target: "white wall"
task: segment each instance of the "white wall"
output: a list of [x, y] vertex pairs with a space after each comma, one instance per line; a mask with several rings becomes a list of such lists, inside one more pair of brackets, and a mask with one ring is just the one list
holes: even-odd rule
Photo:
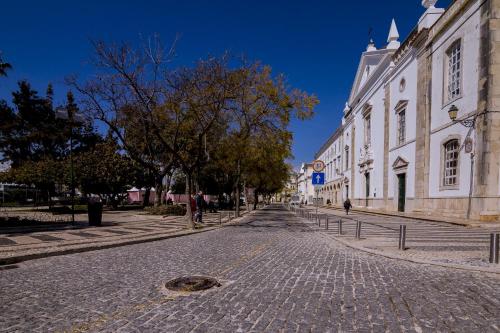
[[[432, 103], [430, 155], [430, 197], [452, 197], [468, 195], [470, 178], [470, 157], [462, 151], [460, 155], [459, 183], [458, 189], [448, 190], [440, 188], [442, 183], [441, 146], [449, 135], [459, 135], [461, 144], [467, 135], [468, 129], [458, 124], [452, 125], [449, 118], [448, 111], [451, 105], [456, 105], [459, 110], [458, 118], [477, 110], [478, 94], [479, 41], [480, 33], [479, 29], [480, 17], [480, 10], [478, 10], [481, 1], [476, 1], [467, 11], [434, 42], [432, 58]], [[462, 97], [450, 103], [444, 101], [444, 93], [446, 89], [444, 85], [444, 79], [447, 72], [446, 52], [450, 45], [460, 38], [462, 42], [461, 54], [462, 58]]]
[[[415, 195], [415, 156], [416, 124], [417, 77], [417, 71], [418, 67], [415, 52], [409, 52], [407, 56], [398, 63], [391, 78], [389, 89], [390, 89], [389, 131], [388, 191], [388, 198], [392, 199], [398, 196], [397, 180], [397, 176], [392, 167], [398, 157], [405, 159], [409, 164], [406, 173], [406, 198], [413, 198]], [[408, 100], [406, 108], [406, 129], [405, 144], [398, 146], [398, 118], [395, 109], [400, 101]], [[406, 83], [403, 91], [399, 88], [403, 78]]]
[[366, 193], [365, 174], [359, 172], [358, 163], [362, 153], [365, 149], [364, 126], [364, 122], [363, 109], [365, 105], [371, 104], [371, 148], [373, 160], [372, 167], [370, 171], [370, 193], [369, 198], [374, 198], [375, 193], [377, 198], [383, 198], [383, 168], [384, 162], [383, 158], [384, 154], [384, 117], [385, 107], [384, 103], [385, 93], [382, 79], [380, 79], [369, 92], [370, 93], [364, 96], [354, 110], [355, 114], [354, 124], [356, 129], [355, 134], [355, 163], [356, 167], [352, 174], [355, 178], [355, 198], [366, 198]]

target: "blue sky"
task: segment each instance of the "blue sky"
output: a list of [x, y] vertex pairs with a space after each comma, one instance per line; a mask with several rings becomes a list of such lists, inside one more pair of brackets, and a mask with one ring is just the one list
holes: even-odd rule
[[[366, 48], [369, 27], [373, 27], [373, 37], [378, 47], [385, 45], [391, 19], [395, 17], [402, 41], [415, 25], [424, 10], [420, 0], [350, 1], [261, 0], [149, 1], [114, 0], [58, 1], [53, 0], [33, 1], [8, 1], [2, 4], [2, 19], [0, 23], [0, 49], [3, 53], [3, 58], [15, 67], [7, 79], [0, 80], [0, 99], [8, 99], [18, 80], [27, 78], [37, 90], [44, 92], [48, 82], [52, 82], [56, 90], [56, 100], [62, 101], [67, 90], [62, 81], [67, 74], [76, 74], [83, 78], [92, 72], [87, 60], [92, 52], [88, 40], [95, 39], [136, 42], [157, 32], [167, 45], [178, 33], [182, 36], [177, 45], [176, 65], [189, 65], [208, 55], [218, 55], [227, 50], [236, 55], [244, 54], [248, 59], [259, 60], [273, 67], [275, 72], [285, 74], [291, 86], [316, 94], [321, 102], [312, 121], [293, 123], [295, 165], [311, 160], [314, 154], [340, 123], [343, 108], [352, 83], [361, 53]], [[447, 7], [452, 0], [439, 0], [439, 7]]]

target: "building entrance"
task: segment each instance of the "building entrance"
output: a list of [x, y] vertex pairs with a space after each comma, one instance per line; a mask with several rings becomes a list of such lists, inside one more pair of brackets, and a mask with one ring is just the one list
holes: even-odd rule
[[399, 212], [403, 212], [405, 211], [406, 191], [406, 174], [399, 174], [398, 176], [397, 174], [398, 180], [398, 210]]

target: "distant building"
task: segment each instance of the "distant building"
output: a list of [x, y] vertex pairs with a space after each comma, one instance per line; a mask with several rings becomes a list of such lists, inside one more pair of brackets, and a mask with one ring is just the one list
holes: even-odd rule
[[325, 173], [325, 186], [321, 187], [319, 194], [319, 200], [323, 203], [330, 203], [336, 205], [342, 204], [343, 194], [344, 190], [346, 197], [349, 192], [349, 186], [348, 181], [344, 177], [344, 168], [342, 165], [342, 157], [348, 146], [344, 146], [343, 128], [339, 127], [327, 141], [316, 155], [315, 158], [321, 160], [325, 163], [325, 168], [323, 172]]
[[297, 178], [297, 182], [298, 194], [302, 203], [313, 204], [315, 199], [315, 193], [314, 188], [312, 185], [311, 177], [313, 172], [312, 163], [303, 163], [299, 171]]
[[292, 171], [289, 176], [289, 178], [281, 194], [280, 195], [280, 201], [289, 202], [293, 196], [297, 194], [298, 186], [297, 182], [298, 180], [298, 175], [296, 172]]
[[[446, 9], [435, 8], [436, 0], [423, 0], [422, 4], [426, 9], [409, 36], [400, 44], [396, 22], [392, 20], [386, 46], [378, 49], [372, 40], [362, 54], [341, 125], [315, 156], [326, 162], [326, 185], [320, 193], [323, 203], [329, 199], [336, 205], [349, 196], [354, 206], [387, 211], [412, 212], [488, 220], [499, 220], [500, 210], [500, 38], [500, 2], [496, 0], [456, 0]], [[465, 127], [474, 123], [476, 128]], [[456, 112], [458, 121], [453, 121]]]

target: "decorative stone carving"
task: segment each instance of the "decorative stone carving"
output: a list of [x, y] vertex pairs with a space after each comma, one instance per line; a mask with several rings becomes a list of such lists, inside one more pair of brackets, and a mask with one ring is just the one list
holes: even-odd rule
[[422, 0], [422, 6], [423, 6], [428, 9], [429, 8], [433, 8], [437, 2], [437, 0]]
[[359, 171], [361, 173], [365, 173], [372, 169], [373, 169], [373, 160], [374, 162], [373, 155], [373, 150], [371, 149], [371, 145], [365, 145], [363, 149], [360, 150], [360, 157], [358, 161]]
[[399, 156], [398, 156], [394, 162], [392, 166], [394, 170], [406, 169], [410, 163], [407, 161], [403, 158]]

